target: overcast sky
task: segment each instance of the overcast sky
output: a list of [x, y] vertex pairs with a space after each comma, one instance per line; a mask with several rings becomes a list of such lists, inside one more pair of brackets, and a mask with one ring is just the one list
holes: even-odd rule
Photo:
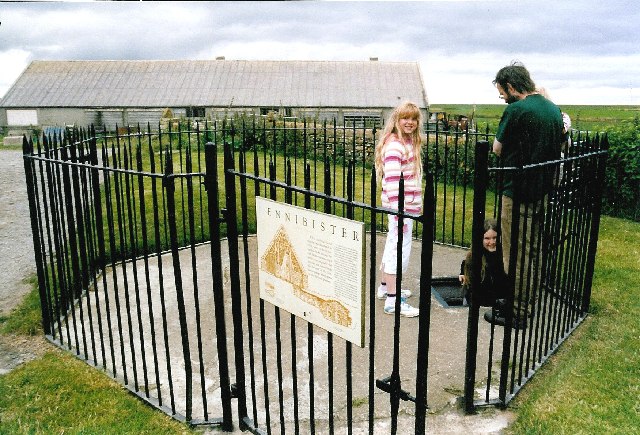
[[558, 0], [508, 1], [319, 2], [82, 2], [0, 3], [0, 97], [5, 93], [32, 60], [125, 60], [212, 59], [223, 55], [229, 60], [366, 60], [376, 56], [381, 61], [419, 61], [430, 104], [447, 103], [502, 103], [492, 82], [498, 69], [514, 60], [523, 61], [538, 86], [544, 86], [557, 104], [640, 104], [640, 2], [636, 0]]

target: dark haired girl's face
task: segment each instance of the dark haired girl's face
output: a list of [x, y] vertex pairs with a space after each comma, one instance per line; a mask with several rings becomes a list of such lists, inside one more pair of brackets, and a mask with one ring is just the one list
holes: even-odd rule
[[483, 240], [483, 245], [484, 249], [490, 252], [495, 252], [497, 247], [497, 233], [494, 229], [489, 229], [484, 233]]

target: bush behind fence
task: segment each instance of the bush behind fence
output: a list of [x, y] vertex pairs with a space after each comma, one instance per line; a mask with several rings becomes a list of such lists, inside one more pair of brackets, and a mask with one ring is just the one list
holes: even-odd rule
[[640, 221], [640, 120], [637, 116], [634, 120], [622, 121], [618, 126], [607, 131], [610, 146], [603, 198], [603, 213], [612, 216]]

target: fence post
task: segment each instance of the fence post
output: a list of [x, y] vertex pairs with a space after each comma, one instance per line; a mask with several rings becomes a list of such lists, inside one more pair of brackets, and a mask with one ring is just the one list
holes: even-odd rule
[[[78, 250], [78, 245], [76, 237], [76, 224], [74, 218], [74, 207], [72, 193], [70, 169], [67, 164], [63, 164], [61, 169], [62, 171], [62, 182], [64, 195], [62, 207], [66, 214], [67, 235], [68, 239], [66, 244], [71, 262], [71, 267], [68, 278], [69, 280], [67, 290], [70, 299], [67, 302], [65, 309], [70, 312], [73, 324], [73, 329], [76, 346], [75, 350], [76, 355], [80, 355], [81, 349], [78, 334], [78, 323], [76, 317], [76, 311], [75, 307], [76, 299], [81, 299], [82, 295], [82, 285], [80, 279], [80, 266]], [[67, 145], [69, 140], [65, 137], [61, 151], [61, 160], [66, 163], [70, 161], [69, 152]], [[80, 322], [82, 328], [84, 328], [82, 306], [81, 300], [78, 303], [79, 313], [81, 317]], [[86, 347], [84, 332], [82, 329], [82, 337], [85, 353], [86, 355]]]
[[[334, 433], [335, 429], [334, 408], [334, 346], [333, 335], [331, 332], [327, 332], [327, 357], [328, 365], [327, 369], [329, 392], [328, 404], [329, 424], [329, 433]], [[325, 214], [331, 214], [332, 210], [330, 197], [332, 193], [331, 182], [331, 166], [329, 157], [324, 156], [324, 185], [323, 209]], [[327, 145], [325, 140], [324, 149], [326, 154]], [[326, 134], [326, 122], [325, 120], [324, 129]]]
[[33, 142], [29, 141], [23, 135], [23, 158], [29, 205], [33, 244], [34, 250], [38, 284], [39, 295], [41, 304], [42, 325], [45, 335], [50, 335], [51, 331], [50, 302], [47, 297], [45, 274], [42, 257], [45, 255], [41, 248], [41, 244], [39, 228], [39, 222], [37, 210], [37, 203], [35, 182], [32, 155], [33, 157]]
[[[72, 266], [71, 273], [72, 298], [80, 298], [82, 294], [82, 283], [80, 279], [80, 262], [78, 250], [77, 233], [77, 229], [74, 214], [74, 210], [72, 186], [72, 178], [70, 171], [69, 165], [62, 165], [62, 178], [64, 194], [64, 205], [66, 213], [67, 223], [69, 249]], [[66, 162], [70, 161], [74, 162], [69, 155], [69, 148], [63, 147], [61, 151], [61, 159]], [[75, 161], [75, 150], [73, 158]], [[71, 304], [74, 304], [72, 299]]]
[[[480, 253], [483, 248], [482, 242], [485, 213], [486, 194], [488, 179], [488, 159], [489, 143], [485, 141], [478, 141], [476, 145], [475, 156], [474, 181], [473, 217], [472, 230], [472, 285], [480, 282], [481, 257]], [[477, 349], [479, 306], [476, 302], [476, 293], [472, 287], [468, 317], [465, 373], [464, 404], [466, 413], [473, 413], [475, 409], [473, 401], [475, 378]]]
[[241, 290], [240, 280], [238, 242], [238, 233], [235, 176], [233, 172], [235, 168], [232, 143], [224, 142], [224, 176], [225, 180], [226, 208], [225, 217], [227, 225], [227, 236], [229, 251], [231, 286], [231, 306], [234, 328], [234, 338], [236, 382], [238, 403], [238, 410], [241, 430], [249, 426], [245, 421], [247, 417], [244, 345], [244, 335], [242, 321]]
[[[90, 162], [92, 166], [90, 170], [90, 183], [93, 200], [93, 211], [97, 241], [98, 258], [95, 262], [93, 267], [97, 267], [100, 271], [104, 288], [106, 288], [106, 275], [105, 271], [107, 260], [105, 247], [104, 220], [102, 204], [102, 196], [101, 191], [98, 155], [96, 135], [94, 126], [92, 124], [90, 134], [91, 138], [89, 144]], [[109, 309], [109, 299], [107, 294], [105, 294], [106, 313], [107, 317], [109, 335], [111, 335], [111, 325]], [[106, 369], [107, 362], [103, 339], [101, 339], [102, 368]], [[98, 304], [98, 317], [100, 334], [102, 337], [102, 329], [100, 312], [100, 308]], [[113, 349], [113, 342], [110, 338], [111, 349]]]
[[[75, 212], [75, 235], [77, 238], [77, 245], [73, 245], [78, 250], [77, 253], [72, 253], [72, 260], [77, 255], [76, 265], [78, 268], [78, 276], [73, 278], [76, 285], [77, 296], [80, 301], [79, 305], [78, 303], [83, 341], [84, 354], [88, 356], [85, 328], [84, 312], [82, 300], [85, 291], [87, 291], [87, 301], [91, 301], [88, 294], [89, 284], [89, 274], [87, 260], [88, 254], [86, 249], [85, 228], [83, 213], [84, 205], [82, 204], [80, 184], [79, 182], [80, 172], [77, 163], [81, 162], [78, 156], [78, 150], [77, 146], [78, 140], [74, 134], [73, 141], [69, 147], [71, 155], [71, 178], [69, 188], [73, 190], [72, 194], [69, 198]], [[91, 311], [87, 308], [87, 314], [91, 319]]]
[[425, 424], [427, 408], [428, 362], [431, 304], [432, 266], [434, 234], [431, 230], [435, 216], [434, 187], [434, 178], [432, 173], [427, 172], [423, 206], [422, 223], [422, 242], [420, 288], [420, 309], [418, 339], [416, 382], [416, 405], [415, 434], [425, 433]]
[[183, 358], [185, 366], [185, 383], [186, 419], [189, 423], [192, 418], [192, 371], [189, 342], [188, 329], [183, 289], [176, 221], [175, 192], [175, 179], [173, 173], [173, 166], [171, 150], [167, 150], [165, 160], [165, 175], [163, 181], [164, 187], [167, 192], [167, 203], [168, 221], [170, 237], [170, 242], [174, 271], [174, 279], [176, 290], [176, 295], [182, 343]]
[[[393, 339], [392, 372], [388, 380], [390, 390], [391, 422], [391, 433], [395, 435], [397, 431], [398, 417], [400, 397], [402, 390], [400, 374], [400, 351], [399, 347], [400, 339], [400, 315], [402, 299], [399, 295], [401, 296], [402, 264], [404, 229], [404, 204], [405, 196], [404, 175], [401, 171], [399, 183], [398, 210], [395, 215], [398, 219], [398, 229], [396, 259], [396, 291], [394, 320]], [[387, 231], [391, 231], [390, 227]], [[411, 237], [410, 233], [407, 237]]]
[[[352, 378], [353, 365], [352, 342], [346, 341], [346, 371], [347, 393], [347, 415], [348, 431], [352, 431], [353, 415], [353, 407], [352, 403], [353, 395], [353, 376]], [[354, 185], [355, 161], [351, 159], [348, 163], [347, 174], [347, 191], [346, 193], [347, 199], [346, 218], [353, 220], [354, 218], [354, 207], [353, 203], [354, 195]]]
[[219, 193], [217, 171], [217, 149], [213, 142], [206, 142], [205, 147], [205, 163], [206, 167], [205, 180], [205, 188], [207, 192], [208, 218], [211, 241], [210, 245], [212, 264], [212, 288], [213, 292], [216, 330], [216, 338], [222, 406], [223, 410], [223, 419], [222, 428], [226, 431], [233, 431], [231, 407], [231, 394], [227, 347], [227, 337], [225, 317], [223, 282], [222, 274], [220, 222]]
[[376, 338], [375, 330], [376, 322], [376, 302], [373, 296], [376, 291], [376, 282], [375, 278], [378, 271], [377, 268], [376, 247], [377, 229], [376, 227], [377, 209], [376, 199], [377, 195], [377, 174], [374, 166], [371, 170], [370, 193], [371, 200], [370, 233], [370, 271], [369, 306], [370, 313], [369, 315], [370, 337], [369, 346], [370, 344], [369, 363], [369, 391], [369, 404], [368, 415], [370, 428], [373, 426], [375, 407], [375, 378], [374, 374], [375, 360]]
[[592, 197], [592, 212], [593, 218], [589, 240], [587, 263], [585, 268], [587, 275], [585, 282], [585, 291], [583, 295], [582, 308], [582, 313], [586, 313], [590, 306], [590, 301], [592, 288], [593, 276], [598, 239], [602, 204], [602, 194], [605, 182], [605, 175], [609, 144], [606, 134], [599, 144], [598, 149], [602, 150], [605, 152], [597, 156], [598, 167], [595, 185], [596, 189]]

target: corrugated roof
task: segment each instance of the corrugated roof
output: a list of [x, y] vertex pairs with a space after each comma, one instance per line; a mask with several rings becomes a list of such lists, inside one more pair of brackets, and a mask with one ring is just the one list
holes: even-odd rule
[[221, 107], [232, 106], [247, 107], [270, 106], [303, 107], [394, 107], [401, 101], [410, 100], [423, 107], [428, 105], [418, 62], [344, 61], [253, 61], [231, 60], [165, 61], [119, 61], [33, 61], [20, 76], [1, 101], [0, 107], [137, 107], [202, 106]]

